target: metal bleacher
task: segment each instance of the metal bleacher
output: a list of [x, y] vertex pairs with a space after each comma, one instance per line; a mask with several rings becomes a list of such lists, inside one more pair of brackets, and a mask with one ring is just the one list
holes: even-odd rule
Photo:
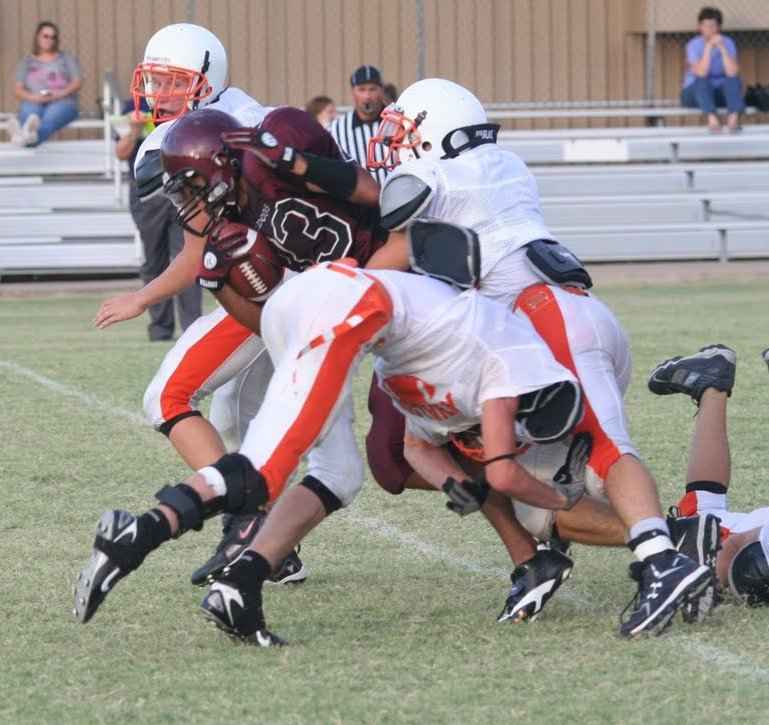
[[[589, 128], [501, 132], [498, 143], [520, 155], [531, 168], [539, 185], [545, 218], [555, 234], [587, 262], [610, 261], [769, 258], [769, 125], [750, 125], [742, 133], [713, 135], [698, 127]], [[127, 206], [127, 192], [120, 169], [115, 164], [109, 138], [77, 141], [50, 140], [37, 149], [20, 149], [0, 141], [0, 276], [136, 273], [141, 262], [141, 251]]]

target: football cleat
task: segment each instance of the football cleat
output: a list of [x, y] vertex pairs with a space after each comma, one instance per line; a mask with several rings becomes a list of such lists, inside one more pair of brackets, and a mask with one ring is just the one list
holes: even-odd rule
[[296, 549], [290, 552], [288, 556], [280, 563], [274, 569], [267, 581], [272, 583], [285, 584], [298, 584], [304, 582], [308, 577], [308, 572], [298, 555], [302, 547], [298, 544]]
[[[223, 527], [223, 536], [218, 545], [215, 554], [191, 575], [191, 583], [196, 586], [203, 586], [214, 583], [228, 565], [233, 563], [249, 546], [266, 519], [267, 513], [260, 510], [254, 515], [231, 516]], [[284, 584], [304, 582], [308, 577], [308, 572], [298, 556], [301, 547], [299, 545], [277, 566], [267, 581]]]
[[261, 606], [261, 592], [244, 593], [229, 581], [221, 580], [213, 583], [201, 602], [200, 607], [205, 618], [236, 641], [263, 647], [281, 647], [287, 645], [287, 641], [266, 629]]
[[[638, 584], [637, 592], [620, 617], [620, 635], [627, 637], [634, 637], [644, 635], [656, 635], [662, 633], [669, 624], [680, 605], [699, 596], [712, 580], [712, 572], [707, 566], [699, 564], [683, 554], [671, 549], [656, 554], [648, 558], [643, 562], [633, 562], [630, 566], [630, 575]], [[631, 612], [625, 617], [626, 612], [632, 608]]]
[[150, 547], [142, 540], [139, 532], [137, 517], [125, 511], [119, 510], [111, 510], [104, 513], [100, 519], [90, 560], [78, 577], [75, 587], [75, 599], [74, 614], [78, 622], [84, 623], [88, 622], [117, 582], [139, 566], [150, 551]]
[[192, 585], [201, 586], [213, 583], [226, 566], [230, 564], [248, 547], [265, 520], [267, 515], [265, 511], [259, 511], [254, 515], [232, 516], [226, 519], [226, 523], [223, 524], [223, 535], [213, 556], [200, 567], [192, 573], [191, 578]]
[[573, 560], [560, 551], [553, 549], [539, 549], [531, 559], [515, 568], [511, 575], [511, 587], [504, 607], [497, 620], [499, 622], [516, 621], [536, 621], [544, 605], [566, 579], [570, 577], [573, 567]]
[[700, 564], [704, 564], [711, 569], [712, 580], [699, 596], [690, 599], [682, 604], [681, 609], [683, 620], [688, 623], [702, 622], [715, 606], [717, 602], [718, 583], [715, 574], [715, 565], [717, 554], [720, 549], [720, 519], [712, 514], [684, 517], [680, 517], [677, 507], [671, 507], [667, 521], [671, 537], [677, 550]]
[[736, 356], [733, 350], [720, 343], [702, 348], [692, 355], [675, 357], [660, 364], [653, 370], [648, 380], [648, 387], [651, 392], [658, 395], [667, 395], [675, 393], [683, 393], [690, 396], [698, 405], [702, 395], [706, 389], [711, 387], [731, 395], [735, 380], [736, 366]]

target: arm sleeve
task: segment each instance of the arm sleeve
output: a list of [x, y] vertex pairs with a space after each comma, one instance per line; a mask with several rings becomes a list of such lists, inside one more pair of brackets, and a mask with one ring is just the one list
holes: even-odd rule
[[699, 60], [702, 55], [703, 49], [697, 42], [698, 38], [693, 38], [686, 44], [686, 60], [689, 65]]
[[736, 45], [732, 38], [728, 36], [724, 36], [724, 43], [729, 55], [735, 60], [738, 58], [738, 54]]
[[63, 57], [69, 77], [70, 81], [76, 78], [82, 77], [82, 72], [78, 62], [72, 54], [64, 52]]

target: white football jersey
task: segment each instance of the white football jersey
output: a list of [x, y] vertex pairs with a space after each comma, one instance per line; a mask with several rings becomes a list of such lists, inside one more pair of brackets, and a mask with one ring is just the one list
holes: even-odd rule
[[481, 278], [485, 277], [502, 258], [532, 241], [539, 239], [557, 240], [546, 226], [541, 210], [538, 189], [533, 176], [521, 158], [492, 144], [484, 144], [450, 159], [424, 159], [412, 160], [396, 167], [385, 182], [385, 186], [398, 176], [406, 174], [418, 177], [433, 190], [434, 194], [429, 204], [419, 216], [449, 222], [471, 228], [478, 234], [481, 251]]
[[378, 357], [375, 369], [380, 387], [392, 397], [397, 408], [405, 414], [410, 431], [416, 436], [436, 444], [443, 444], [453, 434], [480, 424], [483, 404], [488, 399], [519, 396], [563, 380], [576, 380], [570, 371], [559, 364], [528, 322], [474, 290], [460, 294], [446, 285], [430, 278], [383, 270], [367, 271], [366, 274], [376, 278], [385, 286], [393, 301], [393, 317], [381, 340], [377, 340], [371, 352]]
[[[259, 125], [266, 114], [273, 110], [271, 107], [264, 107], [239, 88], [227, 88], [220, 95], [217, 100], [205, 107], [223, 111], [233, 116], [244, 126], [251, 127]], [[177, 119], [158, 124], [142, 143], [137, 154], [134, 166], [135, 170], [139, 163], [148, 151], [159, 149], [165, 136]]]

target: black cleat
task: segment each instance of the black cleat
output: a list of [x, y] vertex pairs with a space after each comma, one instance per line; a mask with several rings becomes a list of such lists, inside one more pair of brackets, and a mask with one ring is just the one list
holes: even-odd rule
[[690, 396], [698, 405], [702, 395], [706, 389], [711, 387], [731, 395], [734, 384], [736, 371], [736, 356], [733, 350], [720, 343], [701, 348], [698, 352], [688, 356], [672, 358], [658, 365], [652, 372], [648, 380], [648, 387], [651, 392], [658, 395], [667, 395], [675, 393], [683, 393]]
[[202, 586], [213, 583], [226, 566], [232, 563], [250, 544], [266, 518], [267, 514], [263, 511], [258, 511], [256, 515], [233, 516], [228, 518], [223, 527], [223, 535], [217, 547], [215, 554], [191, 575], [191, 583], [196, 586]]
[[288, 556], [280, 563], [274, 569], [267, 581], [272, 583], [285, 584], [296, 584], [303, 583], [308, 577], [308, 572], [298, 555], [302, 547], [298, 544], [296, 549], [290, 552]]
[[553, 549], [539, 549], [531, 559], [516, 567], [511, 575], [511, 587], [504, 607], [498, 618], [498, 622], [516, 621], [536, 621], [544, 605], [566, 579], [570, 577], [573, 567], [573, 560], [560, 551]]
[[78, 576], [75, 588], [75, 599], [74, 614], [78, 622], [84, 623], [88, 622], [117, 582], [132, 571], [138, 568], [150, 550], [140, 536], [137, 517], [125, 511], [119, 510], [111, 510], [104, 513], [100, 519], [91, 557], [85, 568]]
[[715, 565], [717, 554], [720, 549], [720, 519], [712, 514], [683, 517], [678, 516], [677, 507], [671, 507], [667, 521], [671, 537], [678, 551], [697, 562], [708, 567], [711, 571], [711, 581], [703, 590], [701, 594], [684, 602], [681, 607], [683, 621], [689, 623], [702, 622], [717, 604], [718, 584], [715, 574]]
[[[223, 531], [223, 536], [218, 545], [215, 554], [191, 575], [191, 583], [196, 586], [203, 586], [214, 583], [224, 570], [248, 548], [267, 517], [267, 513], [262, 510], [253, 515], [234, 516], [228, 519]], [[278, 564], [268, 580], [269, 582], [286, 584], [304, 582], [309, 576], [298, 555], [300, 545]]]
[[[673, 550], [667, 550], [650, 557], [643, 562], [635, 562], [630, 565], [630, 575], [638, 584], [638, 589], [634, 598], [625, 609], [620, 618], [620, 635], [627, 637], [660, 634], [665, 630], [681, 604], [700, 595], [712, 580], [712, 572], [707, 566], [701, 565], [680, 553]], [[622, 618], [630, 607], [635, 607], [627, 617]]]
[[287, 641], [266, 629], [261, 606], [261, 595], [254, 593], [249, 594], [241, 591], [231, 582], [222, 580], [214, 582], [201, 602], [200, 607], [205, 618], [236, 641], [262, 647], [281, 647], [287, 645]]

